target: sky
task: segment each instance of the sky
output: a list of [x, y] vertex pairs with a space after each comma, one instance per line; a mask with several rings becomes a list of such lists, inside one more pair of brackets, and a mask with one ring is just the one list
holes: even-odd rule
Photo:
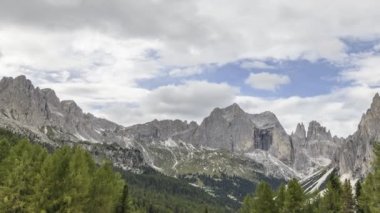
[[380, 1], [376, 0], [303, 0], [233, 0], [137, 0], [0, 0], [0, 76], [11, 76], [26, 75], [37, 87], [54, 89], [59, 97], [76, 101], [85, 111], [127, 126], [157, 119], [178, 119], [201, 122], [215, 107], [225, 107], [237, 102], [248, 113], [274, 112], [288, 133], [294, 131], [298, 122], [308, 123], [315, 119], [339, 136], [345, 136], [354, 133], [362, 115], [369, 107], [373, 97], [380, 89], [380, 30], [378, 26]]

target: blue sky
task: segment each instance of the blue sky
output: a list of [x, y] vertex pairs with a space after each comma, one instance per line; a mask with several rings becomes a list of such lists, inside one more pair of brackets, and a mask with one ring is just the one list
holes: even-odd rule
[[366, 0], [359, 2], [351, 0], [319, 1], [238, 0], [234, 1], [220, 0], [216, 7], [214, 1], [206, 0], [183, 1], [173, 0], [142, 0], [136, 1], [114, 0], [35, 0], [31, 1], [3, 0], [0, 4], [0, 76], [26, 75], [36, 86], [53, 88], [61, 99], [73, 99], [86, 111], [125, 125], [147, 122], [154, 119], [173, 119], [194, 120], [199, 123], [216, 107], [224, 107], [236, 102], [249, 113], [258, 113], [269, 110], [275, 113], [288, 133], [294, 130], [298, 122], [308, 123], [312, 120], [318, 120], [335, 134], [345, 137], [354, 132], [362, 115], [370, 105], [372, 97], [380, 89], [380, 28], [376, 28], [380, 19], [380, 1]]
[[[227, 83], [232, 86], [239, 87], [242, 95], [252, 95], [260, 97], [287, 97], [296, 96], [305, 97], [325, 94], [337, 87], [344, 87], [350, 84], [347, 82], [339, 81], [339, 74], [345, 67], [342, 65], [334, 64], [325, 60], [320, 60], [312, 62], [306, 60], [272, 61], [260, 61], [260, 63], [264, 63], [269, 65], [272, 67], [263, 69], [254, 67], [250, 68], [240, 67], [245, 62], [252, 62], [248, 60], [243, 60], [219, 66], [206, 67], [202, 73], [191, 76], [181, 77], [161, 76], [151, 79], [145, 79], [138, 82], [141, 87], [149, 89], [154, 89], [169, 84], [181, 84], [181, 82], [189, 80], [203, 80], [215, 83]], [[261, 73], [263, 72], [280, 75], [285, 75], [290, 78], [290, 82], [281, 86], [274, 91], [270, 90], [254, 88], [245, 82], [251, 73]]]

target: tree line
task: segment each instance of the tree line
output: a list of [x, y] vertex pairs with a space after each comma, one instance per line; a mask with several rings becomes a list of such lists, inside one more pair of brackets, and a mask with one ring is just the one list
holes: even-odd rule
[[243, 204], [240, 210], [241, 213], [356, 213], [380, 213], [380, 145], [375, 145], [374, 152], [376, 157], [373, 166], [373, 170], [364, 180], [356, 182], [354, 191], [349, 180], [341, 182], [338, 176], [334, 173], [329, 177], [326, 188], [322, 191], [316, 192], [311, 194], [307, 194], [296, 179], [291, 180], [287, 185], [281, 185], [277, 191], [273, 191], [269, 184], [265, 182], [261, 182], [257, 188], [255, 194], [248, 195], [244, 200]]
[[88, 152], [79, 147], [63, 147], [49, 154], [46, 149], [39, 145], [33, 144], [26, 140], [12, 134], [4, 130], [0, 130], [0, 212], [91, 212], [95, 213], [114, 212], [129, 212], [133, 211], [131, 201], [128, 195], [128, 188], [126, 184], [119, 174], [114, 172], [112, 164], [108, 162], [104, 162], [99, 165], [96, 164]]
[[158, 174], [152, 171], [142, 174], [135, 174], [114, 168], [110, 162], [106, 161], [96, 163], [89, 152], [78, 146], [71, 147], [67, 146], [53, 150], [45, 148], [22, 137], [0, 128], [0, 213], [35, 212], [47, 213], [51, 212], [94, 213], [138, 213], [142, 212], [155, 213], [166, 213], [173, 212], [177, 213], [188, 212], [228, 212], [222, 204], [202, 190], [191, 186], [183, 181]]

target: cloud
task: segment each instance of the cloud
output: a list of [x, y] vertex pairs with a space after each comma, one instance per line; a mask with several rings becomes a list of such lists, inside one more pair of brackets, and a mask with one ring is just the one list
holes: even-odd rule
[[[221, 0], [217, 8], [213, 2], [200, 0], [188, 1], [167, 0], [169, 1], [153, 0], [128, 1], [120, 0], [107, 1], [103, 0], [71, 0], [67, 1], [35, 0], [26, 2], [21, 0], [2, 0], [0, 4], [0, 21], [3, 26], [28, 26], [32, 28], [46, 29], [50, 32], [74, 32], [78, 30], [87, 29], [104, 32], [109, 35], [116, 36], [123, 39], [133, 39], [156, 40], [162, 42], [163, 46], [159, 50], [161, 63], [168, 65], [191, 66], [210, 63], [223, 64], [240, 59], [264, 59], [268, 58], [283, 59], [299, 59], [316, 60], [322, 58], [333, 60], [338, 60], [345, 56], [345, 44], [340, 39], [348, 37], [363, 39], [379, 36], [380, 29], [373, 28], [380, 16], [377, 10], [380, 6], [379, 1], [365, 0], [359, 5], [354, 1], [337, 0], [332, 3], [328, 0], [299, 2], [295, 0], [284, 2], [272, 0], [257, 0], [253, 1], [239, 0], [235, 1]], [[325, 5], [329, 5], [328, 11]]]
[[143, 99], [142, 105], [145, 111], [149, 112], [161, 117], [166, 116], [169, 118], [177, 117], [182, 118], [199, 120], [205, 116], [214, 108], [218, 106], [224, 106], [232, 104], [235, 97], [239, 92], [239, 90], [225, 83], [212, 83], [204, 81], [188, 81], [183, 84], [177, 85], [169, 85], [160, 87], [152, 91]]
[[345, 137], [355, 132], [360, 121], [362, 115], [370, 107], [371, 101], [375, 93], [379, 91], [379, 88], [372, 88], [364, 86], [356, 86], [354, 87], [343, 88], [332, 91], [330, 94], [321, 95], [312, 97], [300, 97], [294, 96], [286, 98], [281, 98], [275, 99], [254, 97], [250, 96], [238, 96], [236, 100], [245, 111], [252, 113], [258, 113], [269, 110], [275, 113], [282, 124], [289, 134], [295, 130], [297, 123], [302, 122], [307, 125], [311, 120], [316, 120], [331, 130], [332, 134], [336, 135], [340, 137]]
[[253, 88], [257, 89], [274, 91], [280, 87], [280, 86], [285, 85], [290, 83], [290, 79], [288, 76], [284, 75], [276, 74], [266, 72], [263, 72], [259, 73], [250, 73], [249, 77], [246, 79], [245, 83], [252, 87]]
[[379, 87], [380, 85], [380, 56], [376, 55], [370, 55], [372, 56], [367, 56], [363, 58], [361, 57], [357, 59], [354, 58], [352, 63], [353, 63], [354, 68], [349, 69], [344, 71], [340, 73], [341, 80], [345, 81], [349, 81], [357, 85], [363, 85], [370, 86], [375, 87], [373, 86]]
[[[272, 110], [277, 114], [287, 130], [291, 130], [297, 122], [317, 119], [338, 134], [345, 135], [353, 131], [361, 114], [368, 106], [371, 97], [379, 83], [379, 56], [373, 55], [353, 56], [346, 52], [347, 48], [342, 39], [366, 40], [379, 38], [380, 28], [374, 28], [380, 18], [380, 1], [364, 0], [359, 4], [352, 0], [289, 1], [283, 2], [274, 0], [236, 1], [220, 0], [216, 8], [214, 1], [143, 0], [135, 1], [115, 0], [111, 1], [99, 0], [1, 0], [0, 5], [0, 76], [27, 75], [37, 86], [54, 88], [60, 97], [77, 101], [85, 110], [126, 125], [143, 122], [156, 118], [178, 118], [198, 121], [214, 107], [228, 105], [237, 100], [250, 112]], [[314, 62], [322, 59], [335, 64], [345, 62], [352, 68], [341, 73], [340, 79], [347, 83], [346, 87], [337, 89], [327, 94], [312, 97], [262, 98], [251, 96], [242, 96], [236, 88], [224, 83], [212, 83], [205, 81], [189, 81], [190, 77], [197, 75], [195, 79], [202, 79], [203, 67], [213, 65], [217, 66], [244, 61], [241, 66], [246, 69], [268, 69], [273, 68], [264, 62], [269, 60], [288, 61], [308, 60]], [[247, 83], [255, 88], [274, 91], [289, 82], [291, 77], [263, 72], [249, 75]], [[179, 77], [185, 79], [181, 84], [163, 86], [150, 90], [140, 86], [139, 81], [157, 77]], [[372, 50], [379, 51], [379, 44]]]
[[187, 67], [183, 68], [176, 68], [169, 71], [169, 76], [176, 77], [185, 77], [194, 75], [201, 74], [203, 70], [199, 67]]

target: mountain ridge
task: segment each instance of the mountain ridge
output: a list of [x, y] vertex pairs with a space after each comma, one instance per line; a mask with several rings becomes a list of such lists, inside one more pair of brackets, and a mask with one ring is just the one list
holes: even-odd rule
[[[333, 136], [329, 130], [316, 121], [311, 121], [305, 129], [304, 123], [299, 123], [294, 132], [289, 135], [282, 126], [274, 113], [268, 111], [256, 114], [250, 114], [246, 112], [235, 103], [224, 108], [216, 108], [199, 124], [193, 121], [189, 122], [178, 120], [154, 120], [150, 122], [126, 127], [85, 112], [73, 101], [59, 99], [53, 90], [36, 88], [24, 75], [16, 78], [3, 78], [0, 82], [0, 126], [56, 146], [64, 144], [80, 144], [94, 154], [108, 158], [119, 168], [141, 172], [141, 167], [148, 166], [162, 173], [174, 177], [183, 175], [199, 173], [209, 175], [216, 175], [225, 174], [241, 177], [251, 181], [257, 182], [260, 175], [286, 180], [293, 178], [301, 179], [310, 175], [329, 168], [336, 168], [341, 175], [353, 179], [363, 178], [370, 170], [370, 161], [373, 156], [372, 147], [374, 141], [380, 139], [380, 128], [376, 126], [380, 121], [380, 98], [378, 94], [374, 97], [371, 106], [363, 116], [356, 132], [346, 139]], [[132, 156], [134, 160], [129, 160], [124, 156]]]

